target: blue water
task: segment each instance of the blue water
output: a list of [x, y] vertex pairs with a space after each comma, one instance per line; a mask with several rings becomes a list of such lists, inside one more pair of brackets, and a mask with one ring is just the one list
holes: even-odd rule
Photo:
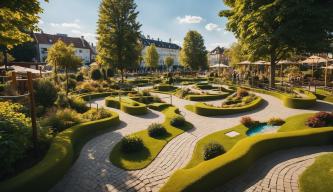
[[249, 136], [253, 136], [261, 133], [270, 132], [278, 129], [280, 127], [278, 126], [273, 126], [266, 124], [259, 124], [259, 125], [253, 128], [250, 129], [245, 133]]

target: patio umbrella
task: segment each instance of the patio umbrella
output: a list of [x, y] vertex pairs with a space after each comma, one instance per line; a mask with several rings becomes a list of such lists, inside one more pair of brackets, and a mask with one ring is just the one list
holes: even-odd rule
[[328, 77], [327, 79], [328, 74], [327, 76], [328, 70], [333, 70], [333, 65], [328, 65], [330, 66], [326, 65], [327, 66], [322, 68], [325, 69], [325, 88], [327, 85]]
[[314, 56], [311, 56], [305, 60], [301, 62], [304, 64], [304, 63], [306, 64], [310, 64], [312, 67], [312, 79], [314, 76], [314, 65], [317, 65], [319, 63], [326, 63], [326, 66], [328, 61], [328, 60], [324, 58], [318, 56], [312, 55]]
[[240, 65], [251, 65], [253, 63], [249, 61], [243, 61], [237, 64]]
[[298, 62], [294, 62], [289, 60], [282, 60], [278, 62], [277, 65], [280, 65], [281, 83], [283, 86], [283, 65], [289, 65], [297, 63]]

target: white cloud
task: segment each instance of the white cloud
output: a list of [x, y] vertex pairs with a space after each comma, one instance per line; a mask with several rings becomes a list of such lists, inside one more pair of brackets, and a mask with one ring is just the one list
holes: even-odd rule
[[50, 23], [50, 26], [52, 27], [61, 28], [59, 27], [66, 28], [72, 28], [79, 29], [82, 27], [77, 23], [69, 23], [66, 22], [62, 23]]
[[181, 24], [196, 24], [201, 22], [202, 20], [203, 22], [203, 18], [199, 16], [195, 16], [187, 15], [184, 17], [177, 17], [177, 21]]
[[212, 23], [210, 23], [205, 26], [206, 30], [211, 31], [222, 31], [222, 28], [219, 27], [219, 25]]
[[84, 38], [90, 42], [96, 43], [96, 39], [97, 35], [92, 33], [84, 32], [82, 32], [78, 30], [73, 29], [72, 31], [71, 29], [71, 33], [72, 33], [76, 36], [84, 36]]
[[41, 25], [45, 24], [44, 23], [44, 21], [40, 19], [38, 24]]
[[232, 43], [228, 43], [218, 42], [216, 43], [210, 43], [207, 47], [208, 50], [212, 50], [219, 46], [222, 47], [229, 48], [231, 44]]

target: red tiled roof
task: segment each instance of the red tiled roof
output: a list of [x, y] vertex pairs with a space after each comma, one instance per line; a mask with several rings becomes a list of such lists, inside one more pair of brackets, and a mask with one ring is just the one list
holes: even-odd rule
[[87, 49], [91, 49], [90, 44], [84, 39], [82, 39], [78, 37], [69, 37], [65, 35], [58, 35], [60, 34], [54, 35], [43, 33], [35, 33], [34, 35], [36, 40], [38, 44], [53, 44], [59, 40], [61, 40], [65, 43], [69, 45], [70, 44], [74, 44], [72, 45], [76, 48]]

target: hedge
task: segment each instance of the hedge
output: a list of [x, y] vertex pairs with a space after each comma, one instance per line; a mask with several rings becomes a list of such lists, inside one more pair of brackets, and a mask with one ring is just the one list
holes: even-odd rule
[[[193, 106], [193, 112], [199, 115], [206, 116], [210, 116], [227, 115], [239, 113], [252, 110], [258, 107], [263, 103], [263, 99], [259, 97], [247, 105], [241, 107], [225, 108], [210, 106], [204, 103], [197, 103], [194, 105]], [[191, 107], [187, 107], [188, 109]]]
[[119, 103], [119, 99], [117, 98], [111, 97], [107, 97], [105, 100], [105, 105], [108, 107], [116, 108], [121, 110], [125, 112], [126, 113], [133, 115], [143, 115], [148, 113], [147, 105], [140, 103], [128, 98], [121, 98], [121, 104]]
[[316, 96], [310, 92], [304, 90], [304, 94], [308, 96], [308, 98], [296, 98], [289, 96], [291, 95], [280, 93], [275, 91], [271, 91], [262, 89], [251, 88], [247, 87], [242, 87], [242, 88], [256, 92], [270, 95], [278, 98], [281, 99], [284, 105], [289, 108], [300, 109], [305, 109], [313, 107], [316, 103]]
[[316, 93], [314, 94], [316, 95], [318, 99], [329, 102], [333, 103], [333, 93], [328, 92], [328, 91], [321, 89], [317, 89]]
[[211, 85], [207, 83], [198, 83], [194, 86], [197, 87], [198, 89], [207, 90], [213, 89], [215, 88]]
[[332, 144], [333, 138], [333, 128], [322, 128], [320, 129], [312, 129], [292, 132], [288, 132], [272, 134], [266, 134], [249, 137], [240, 141], [228, 152], [218, 157], [208, 161], [206, 161], [190, 169], [180, 169], [174, 173], [160, 191], [165, 192], [174, 191], [172, 192], [184, 191], [197, 192], [213, 190], [218, 187], [236, 177], [240, 174], [244, 172], [260, 158], [263, 156], [273, 152], [279, 150], [297, 147], [323, 145]]
[[[90, 100], [102, 98], [114, 95], [119, 95], [119, 91], [114, 91], [116, 92], [111, 92], [95, 93], [88, 93], [77, 95], [75, 96], [78, 97], [79, 97], [86, 101], [90, 101], [88, 100], [92, 99]], [[135, 91], [120, 91], [121, 95], [126, 95], [130, 93], [134, 94], [138, 92]]]
[[112, 112], [112, 117], [100, 120], [80, 124], [72, 127], [60, 133], [54, 138], [48, 151], [44, 158], [38, 164], [16, 176], [0, 183], [0, 191], [3, 192], [28, 191], [47, 191], [57, 183], [66, 173], [70, 168], [72, 164], [78, 156], [84, 144], [92, 138], [111, 129], [120, 123], [119, 116], [116, 112]]
[[188, 95], [184, 98], [191, 101], [205, 101], [214, 100], [223, 99], [229, 96], [231, 94], [229, 93], [222, 93], [224, 94], [219, 94], [203, 95]]
[[178, 88], [168, 84], [159, 84], [161, 85], [157, 85], [157, 86], [153, 88], [158, 91], [165, 92], [167, 92], [174, 91]]
[[148, 106], [149, 108], [157, 111], [161, 111], [167, 108], [168, 107], [172, 106], [171, 104], [165, 103], [152, 103], [154, 104], [149, 104]]

